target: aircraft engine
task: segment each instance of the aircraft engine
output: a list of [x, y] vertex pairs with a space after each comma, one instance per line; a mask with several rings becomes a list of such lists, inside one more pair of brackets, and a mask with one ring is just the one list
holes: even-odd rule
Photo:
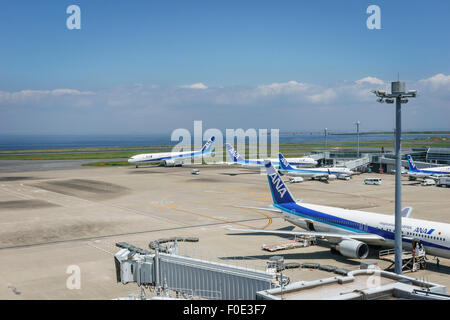
[[174, 160], [164, 160], [163, 162], [164, 166], [169, 167], [174, 167], [176, 164]]
[[346, 257], [353, 258], [364, 259], [368, 256], [369, 250], [369, 248], [367, 244], [363, 242], [355, 240], [349, 239], [344, 239], [335, 246], [335, 249], [341, 254]]

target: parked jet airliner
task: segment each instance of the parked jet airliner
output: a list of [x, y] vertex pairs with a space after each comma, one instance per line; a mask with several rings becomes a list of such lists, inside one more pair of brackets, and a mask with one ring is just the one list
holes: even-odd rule
[[296, 176], [314, 179], [336, 179], [336, 176], [341, 175], [347, 175], [349, 176], [355, 173], [347, 168], [342, 167], [320, 168], [293, 168], [286, 158], [280, 153], [279, 154], [280, 172], [289, 176]]
[[183, 161], [189, 158], [201, 157], [201, 156], [212, 153], [212, 147], [216, 137], [212, 136], [206, 143], [200, 151], [189, 152], [191, 151], [183, 152], [155, 153], [149, 154], [141, 154], [133, 156], [127, 160], [128, 162], [136, 165], [137, 169], [139, 164], [158, 163], [162, 163], [166, 166], [170, 166], [181, 165]]
[[418, 169], [415, 164], [411, 156], [409, 155], [407, 156], [408, 160], [409, 169], [408, 171], [408, 175], [420, 178], [426, 178], [428, 177], [435, 178], [443, 176], [450, 176], [450, 166], [435, 167], [431, 168], [422, 169]]
[[[277, 172], [268, 160], [265, 164], [270, 189], [272, 194], [273, 202], [273, 208], [263, 208], [247, 207], [280, 212], [285, 219], [293, 224], [309, 231], [296, 231], [264, 230], [229, 228], [229, 230], [287, 235], [313, 236], [325, 239], [339, 252], [345, 257], [363, 259], [367, 257], [369, 250], [368, 245], [378, 245], [390, 247], [394, 247], [395, 231], [395, 216], [333, 207], [296, 202], [288, 189]], [[426, 253], [431, 255], [450, 258], [450, 224], [425, 220], [408, 218], [411, 211], [407, 209], [402, 218], [402, 236], [403, 247], [411, 249], [412, 243], [420, 241]]]
[[[241, 155], [229, 144], [227, 142], [226, 146], [227, 152], [231, 159], [232, 163], [236, 163], [245, 166], [255, 166], [259, 167], [264, 166], [264, 159], [251, 159], [247, 160], [243, 159]], [[317, 161], [312, 158], [308, 157], [303, 157], [299, 158], [289, 158], [289, 160], [292, 165], [301, 166], [313, 167], [317, 165]], [[271, 161], [274, 165], [278, 165], [278, 159], [265, 159]]]

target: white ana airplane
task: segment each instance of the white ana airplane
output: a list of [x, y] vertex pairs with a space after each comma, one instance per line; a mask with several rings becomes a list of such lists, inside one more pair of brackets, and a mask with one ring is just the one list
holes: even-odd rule
[[280, 173], [295, 177], [299, 177], [322, 180], [323, 179], [329, 180], [333, 180], [342, 175], [349, 176], [353, 174], [354, 172], [347, 168], [343, 167], [319, 168], [293, 168], [288, 160], [280, 153], [279, 154]]
[[[270, 189], [272, 194], [273, 204], [271, 208], [246, 207], [251, 208], [280, 212], [286, 221], [309, 231], [289, 231], [228, 228], [229, 230], [287, 235], [312, 236], [327, 240], [333, 248], [346, 257], [362, 259], [366, 258], [369, 252], [369, 245], [377, 245], [389, 247], [394, 247], [395, 231], [395, 216], [333, 207], [296, 202], [286, 186], [271, 163], [268, 160], [265, 164]], [[450, 224], [425, 220], [409, 218], [412, 209], [408, 207], [402, 210], [402, 240], [404, 248], [412, 249], [412, 243], [420, 242], [427, 254], [443, 257], [450, 258]]]
[[[264, 160], [270, 160], [275, 166], [279, 165], [278, 159], [251, 159], [247, 160], [243, 159], [241, 155], [229, 144], [227, 142], [226, 147], [227, 152], [230, 157], [233, 164], [239, 164], [245, 166], [250, 166], [259, 167], [264, 166]], [[297, 166], [305, 166], [312, 167], [317, 165], [317, 161], [312, 158], [308, 157], [303, 157], [299, 158], [289, 158], [290, 163]]]
[[132, 157], [128, 159], [128, 162], [136, 165], [137, 169], [139, 164], [157, 163], [162, 163], [166, 166], [171, 166], [182, 165], [184, 160], [191, 158], [201, 157], [212, 152], [212, 147], [216, 137], [212, 136], [206, 143], [201, 150], [197, 151], [178, 152], [158, 153], [139, 154]]
[[411, 156], [412, 155], [407, 155], [408, 161], [409, 169], [407, 173], [410, 177], [411, 176], [418, 178], [438, 178], [444, 176], [450, 176], [450, 166], [435, 167], [431, 168], [422, 169], [418, 169], [415, 164]]

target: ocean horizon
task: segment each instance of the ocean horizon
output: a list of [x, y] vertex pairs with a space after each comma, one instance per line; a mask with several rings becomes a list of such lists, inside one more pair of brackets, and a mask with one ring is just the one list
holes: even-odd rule
[[[180, 141], [171, 141], [171, 134], [133, 134], [111, 135], [100, 135], [96, 134], [88, 135], [23, 135], [9, 134], [7, 135], [0, 135], [0, 150], [26, 150], [49, 149], [88, 148], [123, 147], [165, 146], [170, 145], [175, 145]], [[280, 133], [279, 138], [279, 143], [312, 143], [325, 142], [325, 138], [324, 134], [310, 133]], [[360, 141], [381, 140], [389, 140], [394, 139], [393, 134], [381, 133], [368, 133], [360, 134]], [[350, 141], [356, 141], [358, 136], [356, 134], [330, 134], [326, 137], [328, 142]], [[409, 139], [421, 139], [435, 137], [446, 137], [450, 138], [450, 134], [440, 133], [434, 133], [412, 134], [404, 133], [403, 136]], [[270, 143], [270, 135], [267, 142]]]

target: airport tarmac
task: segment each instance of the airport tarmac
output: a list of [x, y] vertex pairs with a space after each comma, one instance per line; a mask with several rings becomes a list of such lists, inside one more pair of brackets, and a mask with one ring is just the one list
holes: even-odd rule
[[[200, 175], [191, 175], [192, 167], [72, 167], [68, 169], [9, 172], [2, 171], [0, 164], [0, 299], [110, 299], [140, 292], [135, 284], [117, 284], [113, 256], [118, 251], [115, 242], [126, 242], [148, 250], [149, 241], [175, 236], [186, 237], [199, 237], [199, 243], [180, 243], [180, 253], [199, 258], [262, 269], [271, 256], [283, 255], [286, 262], [310, 262], [330, 265], [351, 270], [359, 268], [360, 260], [346, 258], [332, 253], [326, 244], [272, 253], [261, 250], [261, 245], [281, 243], [289, 240], [272, 235], [242, 235], [226, 230], [228, 226], [249, 228], [276, 229], [292, 226], [273, 212], [235, 207], [240, 205], [265, 207], [272, 203], [266, 177], [257, 169], [251, 170], [233, 166], [198, 166]], [[389, 214], [394, 211], [394, 175], [363, 174], [346, 181], [337, 180], [327, 183], [312, 181], [288, 185], [294, 196], [305, 202]], [[450, 223], [450, 189], [431, 186], [423, 187], [405, 178], [403, 180], [403, 206], [413, 206], [412, 217]], [[450, 260], [441, 258], [439, 271], [429, 256], [428, 269], [406, 275], [450, 287]], [[284, 272], [294, 281], [319, 279], [334, 276], [323, 270], [293, 269]], [[73, 265], [81, 271], [80, 289], [71, 289]], [[362, 184], [365, 177], [382, 177], [382, 186]], [[376, 261], [384, 269], [389, 263], [377, 259], [377, 250], [371, 250], [370, 260]]]

